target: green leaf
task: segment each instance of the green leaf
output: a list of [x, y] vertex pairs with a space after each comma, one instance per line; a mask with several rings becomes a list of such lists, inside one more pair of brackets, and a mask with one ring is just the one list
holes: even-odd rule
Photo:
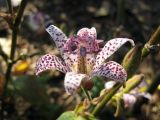
[[38, 79], [35, 79], [37, 78], [33, 76], [29, 76], [25, 75], [27, 76], [21, 76], [17, 78], [17, 79], [13, 81], [13, 84], [15, 88], [15, 92], [22, 96], [24, 99], [28, 101], [32, 104], [40, 105], [49, 103], [49, 97], [46, 92], [46, 88], [44, 83], [43, 85]]
[[83, 116], [77, 115], [75, 112], [71, 111], [67, 111], [69, 112], [65, 112], [56, 120], [98, 120], [91, 115], [86, 115], [86, 117], [81, 117]]
[[77, 116], [73, 111], [68, 111], [70, 112], [66, 112], [61, 115], [57, 120], [76, 120]]
[[94, 86], [91, 91], [92, 95], [92, 97], [97, 97], [99, 95], [100, 91], [104, 89], [104, 84], [101, 77], [96, 77], [98, 76], [94, 77], [92, 78], [94, 79], [92, 79], [94, 83]]

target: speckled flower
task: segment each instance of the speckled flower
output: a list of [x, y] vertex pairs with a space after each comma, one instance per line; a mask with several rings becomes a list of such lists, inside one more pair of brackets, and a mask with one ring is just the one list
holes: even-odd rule
[[75, 36], [68, 38], [66, 36], [60, 29], [53, 25], [51, 25], [45, 29], [50, 34], [56, 45], [60, 51], [62, 58], [62, 59], [59, 58], [54, 55], [52, 55], [48, 54], [43, 56], [37, 61], [36, 68], [36, 75], [37, 75], [46, 70], [51, 69], [55, 69], [60, 71], [66, 74], [65, 77], [64, 84], [66, 92], [70, 94], [75, 94], [78, 89], [79, 89], [83, 82], [84, 81], [90, 80], [95, 76], [103, 76], [116, 81], [121, 82], [125, 81], [127, 77], [127, 74], [123, 67], [119, 64], [113, 61], [106, 62], [107, 57], [108, 58], [124, 44], [129, 41], [132, 45], [133, 46], [135, 45], [134, 44], [133, 40], [126, 38], [116, 38], [108, 41], [102, 49], [98, 46], [100, 42], [101, 44], [102, 40], [98, 40], [97, 37], [96, 29], [92, 27], [91, 29], [87, 28], [83, 28], [79, 30]]

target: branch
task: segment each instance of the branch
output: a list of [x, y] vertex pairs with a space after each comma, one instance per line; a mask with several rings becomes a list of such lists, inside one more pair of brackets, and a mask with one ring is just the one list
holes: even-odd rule
[[16, 47], [17, 34], [18, 32], [19, 26], [21, 22], [21, 21], [24, 11], [25, 8], [28, 0], [22, 0], [21, 4], [19, 8], [18, 13], [15, 19], [15, 21], [13, 25], [12, 41], [11, 49], [10, 54], [11, 52], [10, 57], [10, 59], [13, 60], [14, 58]]
[[[24, 12], [24, 10], [27, 4], [28, 0], [22, 0], [21, 4], [18, 11], [17, 15], [14, 22], [13, 21], [12, 36], [11, 50], [10, 53], [10, 61], [9, 61], [5, 75], [5, 80], [6, 80], [3, 88], [2, 99], [2, 104], [1, 102], [2, 107], [1, 108], [0, 119], [3, 120], [4, 120], [4, 114], [5, 102], [4, 102], [7, 90], [8, 83], [11, 77], [11, 73], [12, 67], [14, 63], [13, 64], [15, 53], [17, 40], [17, 36], [19, 28], [19, 26], [21, 22], [22, 17]], [[10, 7], [11, 7], [11, 2], [12, 1], [8, 0], [7, 1], [9, 8], [11, 14], [12, 10]]]
[[8, 63], [8, 57], [6, 53], [2, 50], [2, 49], [0, 45], [0, 54], [6, 63], [7, 61]]
[[7, 6], [8, 6], [8, 10], [11, 15], [13, 14], [13, 9], [12, 5], [11, 0], [6, 0]]

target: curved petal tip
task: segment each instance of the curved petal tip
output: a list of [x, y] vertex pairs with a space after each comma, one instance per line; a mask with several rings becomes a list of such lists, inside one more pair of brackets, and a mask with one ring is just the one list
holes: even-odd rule
[[79, 74], [71, 72], [70, 72], [66, 73], [66, 74], [64, 82], [65, 89], [67, 93], [71, 95], [76, 94], [79, 89], [82, 82], [84, 80], [88, 78], [88, 76], [84, 74]]

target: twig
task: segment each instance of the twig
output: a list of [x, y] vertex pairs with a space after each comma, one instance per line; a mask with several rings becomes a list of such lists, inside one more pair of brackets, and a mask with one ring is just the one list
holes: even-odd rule
[[[4, 85], [2, 97], [2, 104], [0, 116], [1, 120], [4, 120], [4, 114], [3, 114], [5, 106], [5, 98], [7, 90], [8, 83], [9, 81], [11, 76], [11, 72], [13, 64], [15, 54], [16, 48], [17, 36], [19, 28], [24, 11], [25, 8], [28, 0], [22, 0], [21, 4], [19, 8], [18, 13], [13, 24], [12, 33], [12, 40], [11, 47], [10, 56], [10, 60], [8, 64], [5, 76], [5, 80], [6, 80]], [[12, 8], [11, 1], [9, 0], [7, 0], [7, 2], [9, 9], [9, 11], [12, 15], [13, 10], [12, 12]]]
[[11, 0], [6, 0], [7, 6], [8, 6], [8, 10], [11, 15], [13, 14], [13, 9], [12, 5]]
[[21, 55], [16, 59], [12, 62], [14, 64], [20, 60], [22, 60], [27, 58], [31, 58], [37, 55], [40, 55], [42, 53], [40, 52], [35, 52], [35, 53], [28, 55]]
[[92, 98], [87, 90], [84, 89], [82, 85], [81, 88], [83, 92], [89, 100], [90, 102], [92, 99]]
[[26, 5], [28, 0], [22, 0], [21, 4], [19, 8], [18, 13], [15, 19], [15, 21], [13, 26], [12, 41], [11, 50], [10, 54], [11, 52], [10, 59], [13, 60], [14, 58], [14, 57], [16, 46], [17, 33], [18, 33], [20, 22], [21, 24], [21, 21], [24, 11]]

